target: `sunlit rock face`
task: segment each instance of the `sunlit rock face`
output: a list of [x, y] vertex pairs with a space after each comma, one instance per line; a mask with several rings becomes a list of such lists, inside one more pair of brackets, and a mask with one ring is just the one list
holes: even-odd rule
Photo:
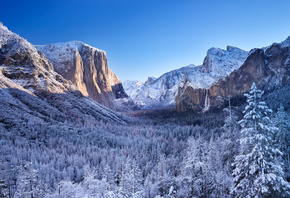
[[43, 52], [45, 55], [53, 65], [54, 69], [59, 73], [66, 79], [71, 81], [83, 95], [88, 96], [100, 103], [110, 108], [115, 109], [114, 99], [123, 98], [128, 97], [124, 90], [121, 82], [119, 79], [108, 67], [106, 55], [106, 52], [92, 47], [81, 42], [74, 41], [72, 42], [54, 44], [43, 46], [37, 46], [38, 50]]
[[179, 88], [177, 97], [176, 98], [176, 110], [180, 112], [191, 110], [207, 110], [212, 107], [218, 107], [226, 101], [229, 96], [234, 97], [242, 96], [244, 93], [249, 91], [253, 82], [257, 83], [259, 87], [265, 90], [283, 86], [289, 85], [290, 63], [290, 52], [289, 48], [290, 44], [290, 36], [285, 41], [279, 44], [274, 44], [268, 47], [260, 49], [255, 49], [251, 50], [247, 58], [240, 68], [234, 71], [229, 75], [219, 80], [207, 89], [203, 88], [196, 89], [185, 84]]

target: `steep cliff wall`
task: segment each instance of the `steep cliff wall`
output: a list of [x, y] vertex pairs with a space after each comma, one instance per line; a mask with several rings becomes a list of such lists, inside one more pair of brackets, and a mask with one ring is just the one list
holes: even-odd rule
[[43, 52], [53, 65], [56, 72], [60, 73], [65, 79], [72, 81], [75, 86], [80, 90], [83, 95], [88, 96], [100, 103], [110, 108], [115, 109], [114, 99], [128, 97], [124, 90], [121, 82], [117, 76], [108, 68], [106, 54], [104, 51], [97, 49], [78, 41], [73, 41], [73, 42], [53, 44], [45, 46], [37, 46], [38, 50]]

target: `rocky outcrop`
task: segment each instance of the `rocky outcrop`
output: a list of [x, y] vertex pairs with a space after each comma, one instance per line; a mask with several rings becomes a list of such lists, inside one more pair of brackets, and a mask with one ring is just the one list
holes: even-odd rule
[[237, 70], [233, 72], [228, 76], [220, 80], [207, 89], [195, 89], [185, 84], [183, 87], [179, 87], [178, 94], [176, 98], [176, 110], [180, 112], [191, 110], [206, 110], [210, 107], [218, 107], [223, 104], [225, 100], [227, 100], [228, 96], [235, 97], [241, 96], [250, 89], [253, 82], [256, 82], [261, 89], [272, 89], [275, 87], [284, 86], [290, 83], [290, 52], [289, 48], [290, 44], [290, 36], [285, 41], [279, 44], [274, 44], [266, 48], [260, 49], [253, 49], [242, 66]]
[[43, 53], [39, 53], [34, 46], [24, 39], [20, 37], [16, 34], [8, 30], [4, 25], [0, 23], [0, 72], [6, 77], [10, 79], [14, 82], [19, 84], [28, 90], [34, 93], [44, 91], [48, 91], [54, 93], [60, 93], [66, 91], [72, 90], [72, 84], [66, 80], [60, 75], [54, 71], [52, 64], [47, 60]]
[[78, 41], [73, 41], [73, 42], [53, 44], [45, 46], [37, 46], [38, 50], [43, 52], [53, 65], [54, 69], [66, 79], [71, 81], [83, 95], [88, 96], [100, 103], [110, 108], [115, 109], [114, 99], [128, 97], [124, 90], [121, 82], [117, 76], [108, 68], [106, 54], [104, 51], [97, 49]]
[[207, 89], [201, 89], [203, 88], [195, 89], [189, 85], [188, 87], [186, 83], [183, 87], [179, 87], [178, 89], [178, 93], [176, 99], [176, 105], [175, 107], [178, 112], [184, 112], [190, 110], [197, 111], [201, 111], [206, 98]]

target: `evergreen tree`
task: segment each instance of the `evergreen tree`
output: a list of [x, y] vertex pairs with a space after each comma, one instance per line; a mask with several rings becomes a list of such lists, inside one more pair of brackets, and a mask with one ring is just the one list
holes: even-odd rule
[[277, 133], [275, 134], [276, 136], [276, 141], [278, 142], [280, 150], [283, 152], [289, 153], [290, 151], [290, 136], [289, 138], [290, 132], [290, 118], [286, 111], [285, 112], [284, 107], [281, 103], [279, 108], [277, 112], [274, 117], [274, 123], [278, 129]]
[[142, 197], [142, 196], [144, 192], [142, 184], [142, 175], [137, 163], [136, 162], [135, 160], [128, 159], [124, 166], [124, 168], [121, 180], [121, 187], [119, 191], [120, 196], [123, 197]]
[[277, 146], [277, 148], [281, 150], [283, 152], [283, 156], [282, 156], [285, 174], [285, 176], [289, 182], [290, 180], [290, 118], [286, 111], [285, 112], [284, 107], [281, 103], [279, 108], [277, 112], [274, 117], [274, 123], [275, 125], [278, 129], [277, 133], [275, 135], [275, 142]]
[[228, 170], [226, 170], [227, 172], [230, 168], [230, 173], [232, 171], [230, 167], [233, 162], [235, 154], [236, 156], [239, 148], [237, 143], [236, 145], [236, 141], [239, 137], [239, 130], [238, 117], [235, 112], [233, 107], [231, 107], [230, 102], [230, 98], [229, 100], [229, 107], [224, 109], [224, 111], [228, 114], [225, 119], [223, 129], [223, 133], [221, 137], [222, 141], [220, 147], [221, 145], [222, 160], [224, 168]]
[[212, 136], [208, 145], [208, 153], [206, 157], [207, 159], [207, 165], [206, 178], [207, 194], [210, 194], [210, 197], [227, 197], [229, 194], [231, 186], [232, 180], [231, 176], [228, 176], [232, 174], [231, 173], [227, 173], [228, 170], [222, 167], [223, 163], [222, 164], [221, 145], [219, 139], [218, 139], [214, 141], [214, 140], [213, 136]]
[[241, 133], [241, 137], [239, 140], [241, 147], [239, 156], [238, 154], [233, 162], [234, 169], [233, 173], [235, 185], [232, 191], [233, 195], [237, 197], [285, 197], [290, 196], [289, 192], [290, 186], [288, 182], [283, 179], [283, 171], [280, 162], [274, 157], [282, 153], [277, 149], [276, 149], [273, 143], [273, 135], [277, 129], [273, 125], [269, 117], [270, 113], [272, 112], [261, 99], [263, 92], [256, 87], [255, 82], [251, 88], [249, 94], [245, 94], [248, 103], [244, 111], [244, 116], [240, 123], [242, 128]]
[[168, 162], [166, 159], [165, 155], [161, 155], [159, 159], [159, 164], [158, 162], [156, 169], [157, 167], [156, 178], [156, 185], [158, 190], [158, 194], [161, 196], [166, 196], [169, 192], [170, 188], [172, 184], [172, 180], [170, 172], [168, 166]]
[[102, 177], [109, 185], [110, 183], [110, 185], [112, 188], [115, 183], [114, 177], [111, 169], [109, 165], [108, 164], [107, 162], [106, 164], [103, 171]]
[[130, 176], [129, 171], [130, 173], [131, 168], [129, 160], [127, 160], [125, 164], [122, 164], [121, 177], [118, 193], [118, 196], [123, 198], [128, 197], [130, 197], [132, 192], [131, 188], [132, 188], [131, 184], [130, 183]]
[[44, 193], [38, 184], [38, 175], [37, 171], [33, 168], [31, 162], [30, 162], [23, 166], [22, 170], [21, 168], [21, 173], [17, 181], [18, 183], [17, 190], [15, 194], [16, 197], [39, 197], [44, 195]]
[[191, 139], [188, 142], [188, 150], [186, 156], [184, 160], [184, 170], [183, 168], [184, 184], [189, 192], [186, 192], [187, 195], [191, 197], [205, 197], [207, 193], [207, 184], [210, 178], [207, 178], [208, 170], [208, 165], [206, 157], [206, 152], [207, 154], [205, 143], [204, 141], [200, 136], [197, 140]]
[[132, 188], [132, 193], [133, 197], [142, 197], [141, 194], [142, 196], [144, 189], [143, 191], [142, 181], [143, 181], [142, 177], [142, 173], [135, 159], [134, 159], [132, 163], [132, 168], [130, 173], [131, 173], [132, 184], [133, 190]]

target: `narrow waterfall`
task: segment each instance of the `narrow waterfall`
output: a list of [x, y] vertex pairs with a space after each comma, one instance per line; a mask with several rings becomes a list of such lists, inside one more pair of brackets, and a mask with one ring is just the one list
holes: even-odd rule
[[209, 93], [209, 89], [207, 89], [206, 92], [205, 102], [204, 106], [203, 111], [204, 112], [208, 111], [210, 107], [210, 100]]

